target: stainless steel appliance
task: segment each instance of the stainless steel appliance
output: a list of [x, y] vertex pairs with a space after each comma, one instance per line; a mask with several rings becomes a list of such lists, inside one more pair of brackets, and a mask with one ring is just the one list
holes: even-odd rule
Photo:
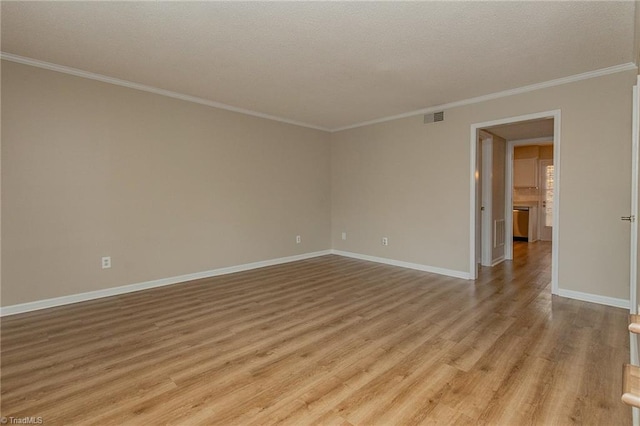
[[513, 206], [513, 234], [514, 240], [528, 241], [529, 237], [529, 207], [525, 206]]

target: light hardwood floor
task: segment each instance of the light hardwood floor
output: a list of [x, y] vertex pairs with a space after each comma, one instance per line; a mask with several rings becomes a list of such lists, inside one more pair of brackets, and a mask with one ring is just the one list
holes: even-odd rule
[[489, 424], [494, 425], [557, 424], [630, 425], [630, 409], [620, 402], [622, 364], [628, 361], [627, 311], [550, 295], [550, 243], [516, 243], [516, 260], [482, 270], [479, 280], [473, 282], [335, 256], [324, 257], [4, 318], [1, 322], [1, 415], [14, 417], [41, 416], [46, 424], [145, 425], [168, 424], [238, 425], [287, 424], [397, 425], [412, 424]]

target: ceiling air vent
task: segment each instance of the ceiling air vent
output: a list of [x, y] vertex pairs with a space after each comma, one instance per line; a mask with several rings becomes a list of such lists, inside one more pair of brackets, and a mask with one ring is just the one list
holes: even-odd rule
[[424, 117], [424, 122], [425, 124], [444, 121], [444, 113], [445, 112], [442, 111], [429, 114], [425, 114]]

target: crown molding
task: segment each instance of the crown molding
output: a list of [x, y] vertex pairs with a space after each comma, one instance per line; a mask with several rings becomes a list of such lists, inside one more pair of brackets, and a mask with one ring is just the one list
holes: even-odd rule
[[76, 76], [147, 92], [159, 95], [204, 105], [211, 107], [252, 116], [265, 119], [321, 131], [330, 132], [331, 129], [267, 114], [262, 113], [217, 102], [193, 96], [141, 84], [86, 71], [74, 68], [38, 60], [4, 52], [0, 52], [1, 59]]
[[0, 59], [32, 66], [134, 89], [221, 109], [265, 119], [326, 132], [337, 132], [409, 117], [426, 114], [524, 93], [588, 79], [631, 70], [638, 70], [638, 66], [634, 63], [627, 63], [561, 78], [462, 100], [395, 115], [358, 123], [333, 129], [262, 113], [217, 102], [206, 99], [132, 82], [74, 68], [34, 59], [0, 51]]
[[618, 65], [561, 78], [494, 93], [426, 108], [392, 116], [385, 117], [342, 127], [333, 129], [330, 131], [335, 132], [352, 129], [365, 126], [419, 115], [426, 114], [487, 101], [524, 93], [565, 84], [621, 72], [639, 70], [635, 63], [626, 63]]

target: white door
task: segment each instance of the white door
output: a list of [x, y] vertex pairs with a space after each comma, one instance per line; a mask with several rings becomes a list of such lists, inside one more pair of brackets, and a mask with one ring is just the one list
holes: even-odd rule
[[[639, 179], [640, 147], [639, 143], [640, 133], [640, 128], [639, 123], [640, 119], [639, 104], [640, 93], [637, 86], [633, 86], [633, 118], [632, 141], [632, 171], [631, 194], [631, 209], [629, 217], [622, 217], [621, 219], [630, 221], [631, 238], [630, 253], [630, 314], [638, 314], [639, 299], [638, 299], [640, 292], [638, 287], [640, 283], [638, 279], [638, 226], [637, 222], [638, 214], [638, 200], [639, 196], [638, 192], [640, 188]], [[638, 353], [632, 345], [632, 363], [635, 360], [638, 364]], [[638, 78], [640, 83], [640, 75]]]
[[[633, 124], [632, 135], [632, 173], [631, 196], [631, 207], [630, 216], [621, 218], [624, 220], [630, 219], [631, 238], [630, 255], [630, 314], [637, 314], [639, 302], [638, 298], [640, 293], [639, 289], [640, 281], [638, 278], [638, 228], [637, 224], [638, 212], [638, 202], [640, 185], [639, 178], [640, 149], [639, 145], [640, 133], [640, 110], [639, 105], [640, 93], [638, 88], [640, 85], [640, 76], [638, 76], [638, 85], [633, 87], [633, 115], [632, 120]], [[630, 333], [630, 358], [631, 364], [640, 365], [639, 348], [640, 343], [637, 334]], [[633, 417], [633, 422], [634, 426], [640, 425], [640, 411], [636, 408], [632, 409]]]
[[475, 177], [476, 183], [475, 187], [476, 201], [476, 215], [475, 226], [476, 234], [475, 238], [476, 244], [475, 251], [476, 255], [475, 276], [476, 278], [478, 274], [478, 268], [481, 262], [482, 248], [482, 203], [482, 140], [479, 136], [477, 143], [476, 156], [476, 166]]
[[539, 239], [543, 241], [552, 241], [552, 236], [553, 215], [554, 205], [553, 201], [554, 197], [554, 169], [553, 160], [547, 159], [539, 160], [539, 173], [540, 207], [538, 210], [538, 229]]
[[482, 159], [481, 174], [482, 172], [481, 183], [482, 187], [481, 192], [482, 200], [481, 215], [482, 219], [481, 242], [481, 266], [492, 266], [492, 242], [493, 232], [492, 219], [493, 215], [492, 208], [492, 199], [493, 195], [492, 191], [493, 147], [493, 139], [489, 137], [487, 138], [482, 138]]

